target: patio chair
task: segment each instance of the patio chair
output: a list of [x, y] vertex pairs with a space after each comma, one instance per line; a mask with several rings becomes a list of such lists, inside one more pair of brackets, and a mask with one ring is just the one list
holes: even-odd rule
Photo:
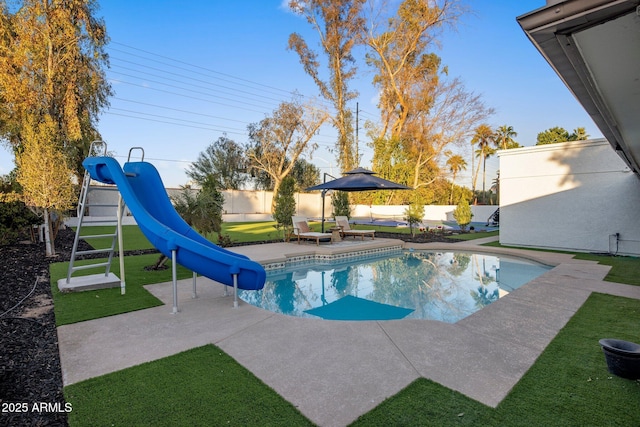
[[336, 225], [341, 228], [341, 232], [344, 237], [349, 236], [360, 236], [363, 241], [365, 236], [371, 236], [372, 240], [374, 240], [375, 230], [365, 230], [351, 229], [347, 216], [335, 216]]
[[292, 216], [293, 235], [297, 237], [299, 245], [301, 240], [315, 240], [318, 246], [320, 239], [328, 239], [332, 244], [332, 233], [328, 233], [312, 232], [307, 222], [306, 218], [298, 216]]

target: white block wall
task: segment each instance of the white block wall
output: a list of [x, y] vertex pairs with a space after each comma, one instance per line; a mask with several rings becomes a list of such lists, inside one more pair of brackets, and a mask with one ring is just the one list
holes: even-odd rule
[[594, 140], [553, 144], [500, 151], [500, 242], [506, 245], [527, 246], [589, 252], [615, 252], [630, 255], [640, 255], [640, 179], [631, 172], [606, 140]]

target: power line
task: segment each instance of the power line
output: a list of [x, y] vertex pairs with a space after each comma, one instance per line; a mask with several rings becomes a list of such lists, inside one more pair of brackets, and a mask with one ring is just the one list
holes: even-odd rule
[[[285, 96], [288, 98], [299, 96], [303, 98], [316, 98], [314, 97], [302, 94], [295, 90], [291, 90], [283, 89], [224, 73], [204, 67], [154, 53], [113, 41], [110, 43], [119, 45], [135, 51], [144, 53], [168, 61], [186, 66], [179, 66], [144, 56], [124, 50], [110, 47], [108, 49], [148, 61], [156, 63], [197, 75], [211, 77], [210, 74], [227, 77], [227, 78], [216, 77], [217, 80], [252, 89], [273, 94], [280, 97]], [[158, 68], [150, 67], [146, 64], [142, 64], [116, 57], [116, 61], [122, 61], [170, 74], [188, 79], [193, 79], [195, 78], [182, 74], [174, 73]], [[318, 100], [328, 108], [332, 108], [332, 104], [321, 98]], [[203, 81], [210, 85], [217, 85], [207, 81]], [[259, 97], [264, 95], [252, 94]], [[244, 91], [251, 94], [253, 93]]]
[[[163, 95], [163, 102], [149, 102], [150, 96], [135, 100], [136, 94], [123, 97], [114, 96], [112, 99], [118, 102], [152, 108], [143, 111], [116, 105], [105, 111], [104, 114], [132, 119], [234, 135], [248, 136], [247, 126], [253, 122], [208, 113], [175, 107], [177, 97], [225, 107], [225, 111], [233, 109], [266, 115], [276, 108], [277, 103], [288, 101], [295, 96], [310, 98], [295, 91], [283, 89], [189, 63], [124, 44], [112, 41], [111, 46], [107, 50], [118, 53], [110, 58], [116, 63], [107, 73], [112, 83], [124, 85]], [[335, 136], [316, 134], [310, 142], [330, 151], [335, 148]], [[230, 122], [246, 126], [225, 126], [218, 121]], [[331, 104], [320, 98], [320, 104], [332, 109]], [[362, 114], [374, 117], [370, 113], [360, 110]], [[155, 159], [162, 161], [173, 161], [170, 159]], [[152, 110], [157, 109], [160, 113], [156, 113]]]
[[[263, 113], [263, 110], [252, 110], [248, 108], [240, 107], [222, 103], [199, 97], [171, 91], [157, 88], [122, 80], [117, 80], [118, 82], [143, 88], [146, 90], [150, 90], [164, 93], [210, 103], [220, 104], [220, 105], [246, 109], [248, 111], [252, 111], [260, 113]], [[175, 89], [183, 90], [189, 93], [194, 93], [232, 102], [239, 102], [233, 99], [204, 93], [199, 91], [188, 89], [178, 86], [151, 80], [151, 82], [156, 83]], [[260, 108], [260, 105], [252, 104], [245, 104], [252, 107]], [[115, 72], [115, 74], [121, 74], [132, 78], [133, 76]]]
[[[132, 50], [163, 59], [162, 61], [144, 56], [124, 50], [111, 47], [108, 49], [144, 60], [149, 61], [197, 75], [208, 77], [212, 74], [224, 76], [234, 80], [215, 78], [222, 81], [252, 89], [260, 88], [260, 94], [214, 83], [208, 80], [204, 80], [180, 73], [171, 72], [166, 69], [154, 67], [115, 56], [116, 61], [123, 62], [169, 75], [180, 78], [181, 80], [126, 67], [117, 64], [116, 67], [137, 73], [183, 84], [201, 89], [205, 86], [187, 82], [184, 80], [198, 82], [208, 86], [219, 87], [234, 91], [233, 96], [239, 92], [251, 96], [247, 99], [254, 101], [256, 97], [276, 102], [284, 102], [279, 98], [275, 98], [263, 95], [264, 91], [280, 96], [284, 94], [291, 96], [299, 95], [304, 98], [310, 98], [296, 91], [287, 90], [231, 75], [150, 52], [117, 42], [111, 42]], [[146, 80], [145, 77], [120, 72], [114, 70], [110, 73]], [[333, 109], [333, 105], [323, 98], [316, 98], [325, 108]], [[153, 82], [183, 90], [189, 90], [181, 87], [157, 81]], [[124, 83], [144, 88], [148, 87], [131, 82], [121, 81]], [[233, 102], [237, 102], [236, 100], [213, 95], [212, 96]], [[173, 65], [165, 61], [186, 65], [187, 67]], [[254, 107], [262, 108], [254, 104], [248, 104]], [[206, 71], [208, 74], [193, 69]], [[365, 110], [364, 115], [368, 114]]]
[[[163, 116], [150, 113], [136, 111], [132, 110], [116, 108], [111, 108], [111, 110], [114, 110], [129, 113], [137, 114], [150, 117], [155, 118], [174, 121], [179, 122], [186, 124], [190, 124], [198, 126], [204, 126], [208, 127], [213, 126], [207, 123], [198, 122], [190, 120], [182, 119], [176, 119], [172, 117]], [[239, 131], [239, 129], [229, 127], [225, 126], [215, 125], [218, 127], [229, 129], [233, 131]], [[217, 129], [212, 129], [213, 130], [219, 130]], [[226, 130], [222, 132], [227, 132]], [[206, 129], [205, 127], [202, 129]]]
[[[222, 125], [206, 123], [166, 116], [159, 115], [151, 113], [133, 110], [111, 107], [109, 111], [105, 111], [104, 114], [156, 122], [160, 123], [213, 131], [224, 133], [230, 133], [239, 135], [248, 136], [248, 131], [245, 129], [240, 129]], [[319, 146], [332, 148], [334, 146], [321, 142], [326, 141], [331, 137], [320, 134], [316, 134], [313, 139], [319, 139], [320, 141], [312, 141]], [[177, 110], [168, 107], [158, 106], [151, 104], [141, 103], [164, 109]], [[215, 116], [191, 112], [189, 113], [201, 115], [207, 117], [217, 117]], [[129, 102], [137, 103], [137, 101], [125, 100]], [[231, 130], [223, 130], [218, 128], [225, 128]], [[246, 123], [244, 122], [235, 120], [240, 123]], [[120, 111], [120, 113], [112, 112], [114, 111]], [[146, 117], [138, 117], [140, 116], [148, 116]]]
[[[143, 117], [133, 116], [126, 114], [115, 113], [110, 111], [108, 111], [103, 114], [105, 114], [124, 117], [133, 119], [149, 121], [158, 123], [169, 124], [179, 126], [206, 130], [215, 131], [223, 133], [229, 133], [241, 135], [246, 135], [246, 133], [236, 132], [230, 131], [226, 131], [219, 129], [214, 128], [205, 124], [200, 126], [193, 124], [189, 124], [179, 123], [181, 121], [170, 118], [165, 117], [165, 120], [156, 119], [147, 117]], [[172, 120], [174, 121], [167, 121], [166, 119]], [[139, 114], [147, 114], [145, 113], [136, 113]]]
[[[250, 83], [253, 85], [277, 91], [283, 94], [294, 95], [294, 92], [287, 90], [278, 88], [228, 74], [213, 70], [200, 66], [192, 64], [179, 60], [154, 53], [113, 41], [111, 43], [125, 47], [132, 50], [145, 53], [145, 54], [164, 59], [168, 61], [189, 66], [193, 68], [205, 71], [209, 73], [220, 75], [245, 83]], [[116, 51], [133, 56], [137, 56], [129, 52], [111, 47], [110, 50]], [[191, 72], [198, 74], [196, 71], [184, 67], [174, 66], [176, 68]], [[140, 56], [139, 57], [155, 62], [163, 64], [163, 62], [156, 60]], [[205, 74], [199, 73], [205, 75]]]
[[[177, 73], [173, 73], [168, 71], [152, 67], [147, 66], [136, 62], [119, 59], [118, 60], [143, 67], [149, 69], [159, 71], [166, 74], [180, 77], [184, 77], [194, 81], [202, 83], [208, 86], [213, 86], [236, 91], [239, 92], [252, 95], [256, 97], [260, 97], [274, 101], [281, 102], [281, 98], [275, 98], [269, 97], [262, 95], [256, 94], [252, 92], [241, 90], [227, 86], [217, 84], [207, 80], [191, 78]], [[143, 74], [150, 75], [156, 77], [164, 78], [168, 80], [180, 82], [180, 80], [174, 79], [170, 79], [166, 77], [159, 76], [155, 74], [143, 71], [133, 68], [121, 66], [115, 66], [129, 71], [139, 72]]]
[[128, 98], [120, 98], [116, 96], [113, 98], [121, 101], [143, 105], [155, 108], [162, 109], [190, 114], [200, 116], [206, 117], [228, 121], [236, 122], [246, 124], [246, 121], [237, 120], [237, 119], [224, 118], [224, 117], [207, 114], [186, 110], [179, 109], [166, 106], [139, 101], [127, 99]]

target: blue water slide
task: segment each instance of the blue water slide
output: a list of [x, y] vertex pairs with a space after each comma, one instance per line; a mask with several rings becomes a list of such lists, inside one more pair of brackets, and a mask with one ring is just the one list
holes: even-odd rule
[[176, 259], [177, 263], [199, 274], [229, 286], [233, 286], [233, 275], [237, 274], [238, 288], [248, 290], [263, 289], [266, 275], [264, 268], [258, 263], [242, 255], [229, 251], [214, 244], [202, 236], [189, 226], [176, 211], [169, 198], [156, 168], [148, 162], [126, 162], [123, 169], [115, 159], [108, 157], [87, 157], [82, 163], [93, 179], [108, 184], [115, 184], [144, 235], [163, 254], [171, 258], [172, 250], [176, 250]]

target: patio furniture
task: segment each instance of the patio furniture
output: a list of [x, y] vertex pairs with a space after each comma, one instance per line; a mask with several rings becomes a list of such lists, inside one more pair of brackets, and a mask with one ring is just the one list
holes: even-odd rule
[[363, 230], [351, 229], [347, 216], [336, 216], [335, 219], [337, 225], [342, 229], [342, 233], [344, 237], [349, 236], [360, 236], [363, 241], [365, 236], [371, 236], [372, 240], [374, 240], [375, 230]]
[[342, 231], [341, 227], [333, 227], [329, 229], [332, 234], [332, 242], [338, 242], [342, 241]]
[[298, 243], [299, 245], [301, 240], [315, 240], [318, 246], [320, 239], [328, 239], [332, 244], [332, 233], [328, 233], [312, 232], [307, 222], [306, 218], [298, 216], [292, 216], [293, 234], [295, 236], [297, 236]]

